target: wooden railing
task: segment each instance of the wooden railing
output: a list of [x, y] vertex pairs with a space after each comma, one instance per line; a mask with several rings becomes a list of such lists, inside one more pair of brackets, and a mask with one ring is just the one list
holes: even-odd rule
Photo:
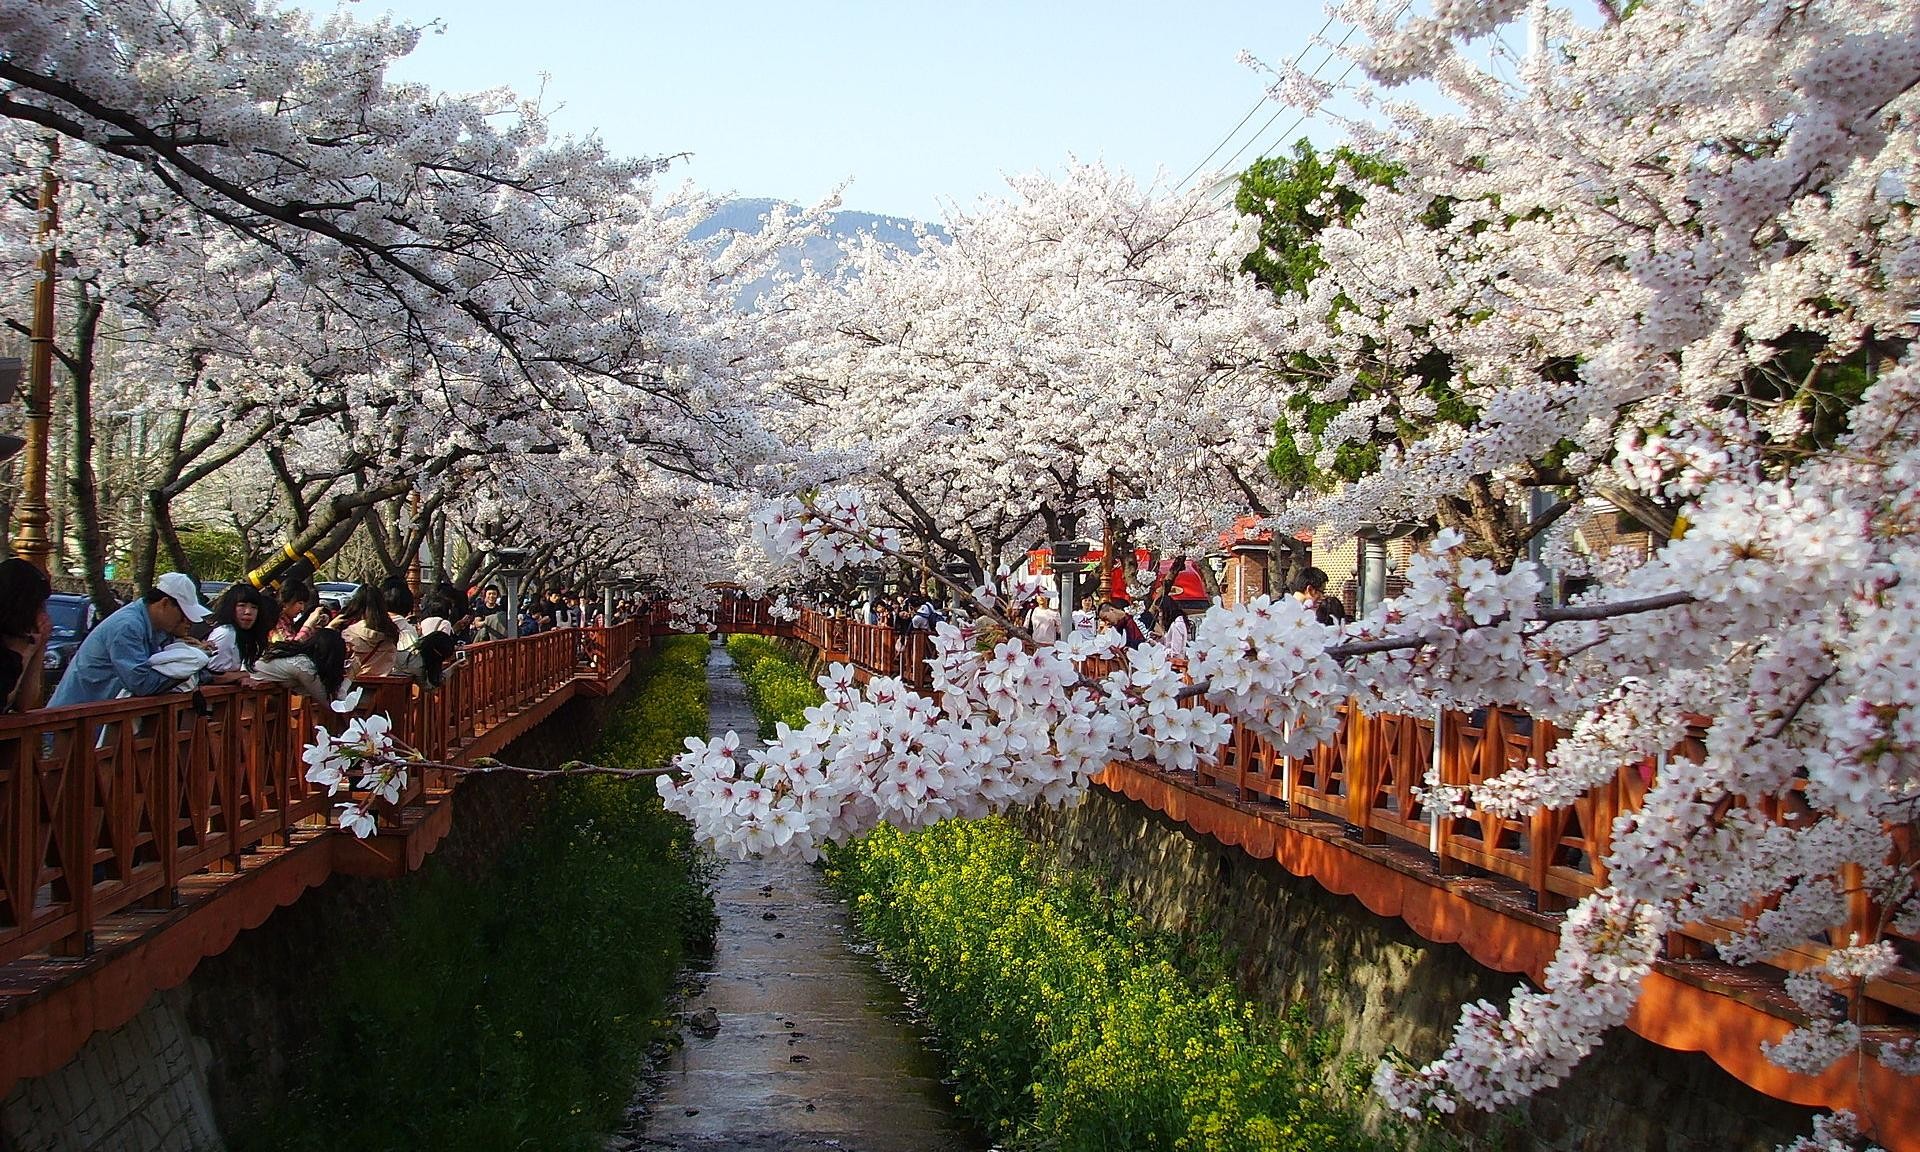
[[[238, 871], [244, 854], [261, 846], [283, 844], [296, 824], [321, 825], [331, 814], [329, 798], [305, 781], [301, 750], [318, 724], [337, 731], [350, 720], [281, 689], [219, 686], [194, 695], [170, 694], [0, 716], [0, 964], [40, 951], [70, 956], [86, 951], [89, 935], [102, 918], [129, 907], [169, 907], [182, 878], [200, 871]], [[470, 646], [437, 691], [423, 691], [404, 678], [366, 678], [360, 713], [385, 712], [397, 738], [436, 761], [457, 762], [492, 732], [584, 678], [604, 680], [615, 674], [650, 630], [634, 621], [609, 628], [566, 629]], [[377, 820], [390, 827], [404, 806], [449, 783], [429, 772], [413, 780], [400, 806], [376, 809]]]
[[930, 637], [926, 632], [915, 630], [900, 632], [885, 624], [867, 624], [848, 617], [831, 617], [810, 609], [802, 609], [792, 633], [822, 652], [846, 661], [865, 677], [898, 677], [915, 689], [924, 689], [931, 683], [926, 662], [931, 652]]
[[[1419, 792], [1430, 766], [1443, 785], [1467, 789], [1529, 762], [1543, 763], [1562, 733], [1552, 725], [1514, 710], [1443, 711], [1436, 717], [1369, 715], [1350, 705], [1343, 707], [1337, 733], [1304, 757], [1280, 757], [1264, 740], [1237, 723], [1215, 766], [1195, 774], [1199, 787], [1220, 789], [1240, 801], [1275, 803], [1289, 812], [1337, 821], [1361, 844], [1398, 844], [1428, 858], [1441, 875], [1490, 874], [1522, 885], [1538, 911], [1557, 911], [1604, 886], [1615, 822], [1621, 815], [1638, 809], [1658, 772], [1654, 760], [1624, 765], [1609, 779], [1562, 809], [1538, 808], [1520, 818], [1499, 814], [1468, 802], [1464, 812], [1434, 810]], [[1833, 944], [1888, 938], [1870, 901], [1856, 899], [1845, 921], [1818, 938], [1769, 960], [1774, 967], [1793, 969], [1820, 964]], [[1868, 986], [1867, 997], [1881, 1007], [1865, 1015], [1884, 1018], [1887, 1009], [1920, 1014], [1920, 967], [1908, 966]], [[1669, 937], [1668, 955], [1697, 958], [1704, 944], [1727, 938], [1730, 924], [1694, 924]], [[1684, 742], [1665, 757], [1700, 758], [1707, 719], [1692, 717]], [[1898, 947], [1911, 958], [1919, 941], [1892, 933]]]

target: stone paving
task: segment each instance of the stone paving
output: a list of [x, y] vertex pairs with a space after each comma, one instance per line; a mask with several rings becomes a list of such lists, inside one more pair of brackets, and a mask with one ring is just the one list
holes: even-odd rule
[[[937, 1059], [923, 1045], [897, 990], [880, 977], [870, 960], [851, 949], [848, 916], [815, 869], [804, 864], [756, 860], [724, 863], [716, 879], [715, 901], [719, 919], [714, 956], [702, 991], [685, 1005], [693, 1026], [665, 1066], [659, 1095], [638, 1148], [698, 1151], [736, 1149], [758, 1152], [831, 1148], [854, 1152], [956, 1152], [981, 1146], [951, 1114]], [[757, 726], [730, 658], [718, 647], [709, 659], [710, 731], [752, 733]]]

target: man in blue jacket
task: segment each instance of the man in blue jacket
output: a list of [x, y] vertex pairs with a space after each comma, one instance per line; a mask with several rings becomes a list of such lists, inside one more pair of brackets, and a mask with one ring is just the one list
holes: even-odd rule
[[123, 606], [96, 625], [77, 650], [48, 706], [55, 707], [113, 699], [123, 691], [132, 696], [151, 696], [169, 691], [179, 682], [153, 669], [148, 662], [154, 653], [186, 634], [190, 625], [204, 620], [210, 611], [200, 602], [195, 582], [185, 574], [174, 572], [159, 577], [141, 599]]

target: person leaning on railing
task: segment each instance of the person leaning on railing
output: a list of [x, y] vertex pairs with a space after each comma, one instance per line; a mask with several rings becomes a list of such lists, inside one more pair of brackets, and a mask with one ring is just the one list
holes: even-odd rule
[[42, 658], [52, 628], [46, 605], [53, 589], [47, 575], [28, 561], [15, 557], [0, 561], [0, 699], [5, 701], [0, 711], [17, 712], [34, 708], [39, 701]]
[[190, 625], [206, 620], [210, 611], [199, 601], [196, 583], [184, 573], [170, 572], [158, 578], [141, 599], [128, 604], [101, 620], [78, 648], [49, 705], [55, 707], [109, 700], [123, 693], [130, 696], [151, 696], [171, 691], [180, 681], [153, 668], [149, 662], [154, 654], [178, 639], [185, 639]]
[[392, 674], [407, 677], [423, 688], [431, 690], [440, 686], [453, 665], [462, 662], [464, 657], [450, 632], [430, 631], [401, 642], [395, 657]]
[[213, 610], [214, 627], [207, 637], [211, 652], [206, 671], [223, 679], [236, 680], [256, 663], [268, 644], [280, 610], [272, 598], [250, 584], [237, 581], [225, 590]]
[[348, 653], [346, 643], [339, 633], [328, 629], [319, 629], [304, 641], [276, 643], [268, 647], [251, 672], [252, 678], [259, 683], [287, 685], [313, 701], [325, 704], [343, 698], [353, 687], [348, 672]]
[[1170, 660], [1175, 668], [1184, 671], [1187, 665], [1187, 653], [1190, 637], [1186, 614], [1179, 602], [1168, 592], [1161, 597], [1158, 608], [1161, 641], [1168, 651]]
[[392, 675], [395, 656], [401, 641], [415, 636], [414, 627], [403, 617], [390, 612], [386, 594], [381, 586], [370, 581], [362, 583], [349, 602], [342, 618], [350, 622], [341, 631], [352, 658], [352, 673], [355, 677]]

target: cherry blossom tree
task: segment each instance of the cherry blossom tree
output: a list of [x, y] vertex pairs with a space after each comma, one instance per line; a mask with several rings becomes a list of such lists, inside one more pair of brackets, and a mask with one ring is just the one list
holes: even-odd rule
[[[771, 446], [749, 412], [748, 374], [764, 357], [757, 327], [732, 304], [739, 285], [766, 274], [779, 250], [818, 225], [819, 213], [780, 213], [755, 235], [690, 240], [716, 204], [688, 190], [658, 196], [645, 182], [661, 163], [608, 159], [593, 140], [549, 141], [542, 112], [502, 91], [459, 98], [385, 80], [386, 63], [411, 48], [417, 30], [228, 4], [168, 5], [7, 5], [8, 57], [0, 63], [0, 134], [11, 223], [0, 269], [21, 308], [33, 270], [31, 196], [59, 138], [63, 321], [60, 345], [76, 463], [86, 463], [95, 411], [165, 421], [165, 449], [138, 481], [147, 524], [132, 544], [143, 576], [163, 549], [180, 563], [172, 507], [198, 485], [265, 484], [273, 510], [250, 513], [250, 522], [285, 525], [282, 542], [325, 558], [362, 527], [389, 562], [418, 548], [450, 492], [536, 456], [565, 458], [584, 483], [611, 466], [738, 480]], [[82, 467], [72, 496], [83, 525], [82, 567], [98, 578], [106, 559], [94, 486]], [[111, 374], [96, 373], [103, 332], [118, 350]]]
[[784, 380], [793, 400], [780, 427], [787, 439], [811, 447], [796, 482], [860, 485], [895, 527], [984, 574], [1035, 542], [1072, 536], [1086, 525], [1122, 520], [1191, 540], [1246, 506], [1247, 496], [1273, 490], [1261, 463], [1268, 446], [1268, 357], [1277, 310], [1239, 266], [1254, 236], [1232, 207], [1136, 184], [1097, 165], [1074, 165], [1058, 180], [1035, 175], [1010, 179], [1007, 196], [949, 216], [940, 232], [923, 231], [913, 252], [868, 237], [851, 247], [835, 278], [794, 286], [795, 304], [778, 322], [785, 349]]
[[[1196, 628], [1191, 689], [1148, 660], [1091, 684], [1072, 670], [1077, 647], [975, 653], [964, 630], [943, 638], [933, 698], [830, 677], [828, 703], [762, 753], [702, 745], [688, 756], [689, 781], [661, 787], [715, 841], [738, 850], [808, 850], [883, 819], [903, 823], [1072, 792], [1109, 754], [1148, 755], [1179, 765], [1214, 736], [1184, 702], [1197, 692], [1293, 751], [1332, 731], [1335, 704], [1350, 697], [1372, 710], [1511, 704], [1569, 729], [1550, 760], [1435, 799], [1513, 813], [1566, 804], [1622, 767], [1676, 747], [1688, 713], [1713, 717], [1702, 761], [1668, 760], [1641, 807], [1616, 826], [1606, 886], [1571, 910], [1543, 987], [1466, 1010], [1449, 1051], [1422, 1069], [1384, 1067], [1376, 1083], [1397, 1109], [1498, 1108], [1557, 1082], [1628, 1013], [1669, 929], [1707, 919], [1739, 925], [1720, 954], [1759, 961], [1845, 921], [1848, 898], [1867, 897], [1889, 933], [1920, 932], [1913, 880], [1920, 653], [1913, 645], [1917, 385], [1911, 176], [1920, 39], [1908, 4], [1646, 3], [1582, 23], [1545, 4], [1459, 4], [1407, 19], [1404, 4], [1353, 3], [1342, 10], [1371, 37], [1355, 55], [1374, 86], [1428, 76], [1455, 105], [1443, 113], [1392, 100], [1384, 87], [1362, 86], [1354, 146], [1400, 172], [1390, 185], [1341, 176], [1365, 207], [1317, 233], [1320, 268], [1286, 306], [1273, 351], [1325, 365], [1371, 365], [1372, 393], [1320, 433], [1316, 453], [1355, 443], [1378, 447], [1378, 464], [1335, 491], [1287, 510], [1299, 522], [1418, 518], [1472, 486], [1553, 482], [1573, 496], [1623, 492], [1676, 512], [1675, 538], [1638, 569], [1596, 571], [1600, 589], [1570, 606], [1543, 604], [1537, 575], [1471, 554], [1447, 531], [1410, 568], [1408, 593], [1337, 632], [1286, 602], [1213, 610]], [[1911, 1067], [1914, 1056], [1833, 1013], [1833, 996], [1889, 972], [1898, 953], [1879, 937], [1834, 941], [1823, 968], [1789, 982], [1811, 1021], [1770, 1052], [1784, 1066], [1813, 1073], [1844, 1057]], [[863, 515], [839, 505], [779, 513], [766, 538], [792, 553], [823, 531], [877, 544]], [[1549, 46], [1509, 83], [1480, 49], [1532, 8]], [[1417, 362], [1439, 352], [1471, 419], [1438, 419]], [[1294, 99], [1320, 99], [1309, 77], [1283, 73], [1276, 86]]]

